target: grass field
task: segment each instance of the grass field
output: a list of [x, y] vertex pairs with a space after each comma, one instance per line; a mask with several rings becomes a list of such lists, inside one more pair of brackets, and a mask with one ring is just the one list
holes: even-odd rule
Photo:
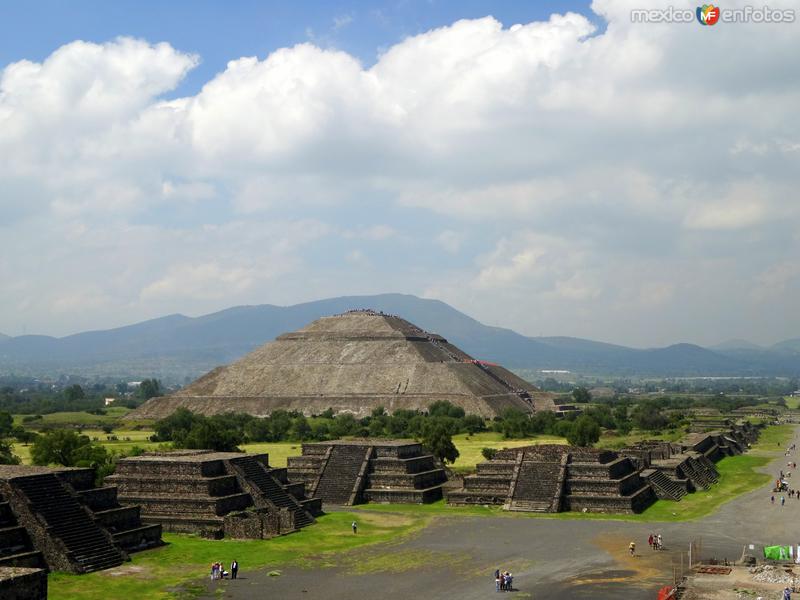
[[540, 444], [566, 444], [566, 440], [560, 437], [548, 436], [539, 436], [527, 439], [504, 439], [500, 433], [492, 432], [482, 432], [470, 436], [466, 434], [460, 434], [453, 437], [453, 441], [459, 452], [459, 457], [452, 466], [454, 470], [462, 472], [475, 470], [475, 465], [485, 460], [480, 452], [485, 447], [498, 449]]
[[56, 425], [63, 426], [72, 425], [89, 427], [110, 424], [116, 425], [118, 421], [131, 410], [124, 407], [108, 407], [105, 415], [97, 415], [84, 412], [59, 412], [43, 415], [42, 418], [26, 423], [22, 420], [28, 415], [14, 415], [14, 424], [35, 428], [41, 425]]
[[[371, 514], [340, 512], [323, 515], [314, 526], [290, 535], [268, 540], [228, 540], [212, 541], [189, 535], [164, 534], [163, 538], [169, 545], [159, 549], [132, 555], [132, 561], [117, 569], [82, 575], [52, 573], [49, 577], [48, 597], [52, 600], [105, 600], [109, 598], [145, 598], [152, 600], [171, 598], [191, 598], [201, 590], [192, 587], [192, 582], [207, 575], [211, 563], [217, 561], [229, 564], [234, 557], [240, 564], [242, 571], [267, 568], [277, 569], [289, 565], [305, 566], [327, 564], [334, 555], [369, 545], [384, 542], [396, 542], [424, 528], [430, 520], [423, 515]], [[353, 536], [349, 524], [355, 519], [359, 524], [358, 536]]]
[[785, 396], [784, 399], [786, 403], [787, 408], [794, 410], [800, 408], [800, 396]]

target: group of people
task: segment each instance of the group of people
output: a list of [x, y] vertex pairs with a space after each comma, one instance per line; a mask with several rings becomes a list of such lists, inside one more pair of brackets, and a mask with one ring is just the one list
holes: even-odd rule
[[648, 538], [648, 544], [652, 550], [663, 550], [663, 540], [661, 534], [653, 534], [651, 533]]
[[504, 591], [513, 591], [513, 577], [511, 573], [507, 571], [503, 572], [498, 568], [495, 572], [495, 578], [496, 590], [497, 592]]
[[222, 563], [218, 561], [211, 564], [211, 580], [219, 580], [228, 578], [233, 579], [237, 579], [239, 567], [238, 562], [234, 559], [230, 566], [230, 571], [226, 571]]

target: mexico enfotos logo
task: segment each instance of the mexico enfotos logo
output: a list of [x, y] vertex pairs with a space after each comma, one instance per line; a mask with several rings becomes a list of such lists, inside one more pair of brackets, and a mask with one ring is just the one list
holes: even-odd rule
[[697, 22], [703, 26], [713, 26], [719, 23], [765, 23], [769, 24], [784, 23], [794, 23], [796, 18], [795, 9], [773, 9], [768, 6], [748, 6], [733, 9], [720, 7], [712, 4], [705, 4], [697, 7], [694, 11], [690, 9], [676, 8], [672, 6], [662, 9], [631, 9], [631, 21], [635, 23], [688, 23]]

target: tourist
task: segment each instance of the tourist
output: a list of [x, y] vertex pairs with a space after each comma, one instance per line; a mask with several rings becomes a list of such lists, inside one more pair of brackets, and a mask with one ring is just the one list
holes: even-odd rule
[[652, 548], [650, 549], [655, 549], [654, 546], [654, 537], [652, 533], [651, 533], [648, 538], [648, 545]]
[[239, 567], [238, 562], [234, 559], [231, 564], [230, 571], [231, 569], [231, 579], [237, 579], [237, 576]]
[[790, 588], [786, 587], [783, 592], [783, 600], [791, 600], [791, 592]]
[[211, 579], [214, 580], [216, 579], [216, 563], [212, 563], [211, 568]]
[[771, 502], [774, 506], [775, 500], [775, 498], [773, 494], [771, 497]]
[[784, 506], [785, 504], [785, 497], [782, 495], [780, 499], [781, 501], [781, 506]]
[[629, 545], [629, 551], [631, 556], [634, 556], [635, 554], [635, 542], [631, 541]]
[[663, 542], [662, 535], [658, 534], [656, 538], [657, 549], [662, 551], [663, 547]]
[[506, 590], [507, 591], [513, 591], [513, 577], [510, 572], [507, 571], [505, 574]]
[[501, 578], [500, 571], [498, 568], [495, 572], [495, 576], [496, 592], [499, 592], [501, 588]]
[[357, 534], [357, 524], [354, 520], [351, 525], [353, 533], [353, 534]]

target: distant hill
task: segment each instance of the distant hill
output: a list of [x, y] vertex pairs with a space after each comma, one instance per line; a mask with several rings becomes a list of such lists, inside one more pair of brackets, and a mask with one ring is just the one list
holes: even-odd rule
[[773, 345], [770, 349], [775, 352], [785, 353], [792, 354], [800, 354], [800, 338], [796, 338], [794, 339], [790, 339]]
[[730, 351], [744, 350], [753, 351], [762, 351], [766, 349], [763, 347], [743, 339], [732, 339], [709, 347], [710, 350], [723, 352]]
[[110, 330], [85, 332], [61, 338], [29, 335], [0, 339], [0, 372], [36, 375], [78, 374], [90, 377], [138, 378], [156, 376], [168, 381], [183, 383], [219, 365], [229, 363], [282, 333], [295, 330], [320, 317], [356, 308], [370, 308], [401, 316], [429, 331], [441, 334], [475, 357], [523, 370], [562, 369], [580, 373], [628, 376], [693, 376], [800, 375], [800, 355], [791, 351], [743, 350], [716, 351], [689, 344], [642, 350], [571, 337], [526, 337], [508, 329], [487, 326], [440, 301], [398, 294], [333, 298], [285, 307], [269, 305], [241, 306], [194, 318], [172, 315]]

